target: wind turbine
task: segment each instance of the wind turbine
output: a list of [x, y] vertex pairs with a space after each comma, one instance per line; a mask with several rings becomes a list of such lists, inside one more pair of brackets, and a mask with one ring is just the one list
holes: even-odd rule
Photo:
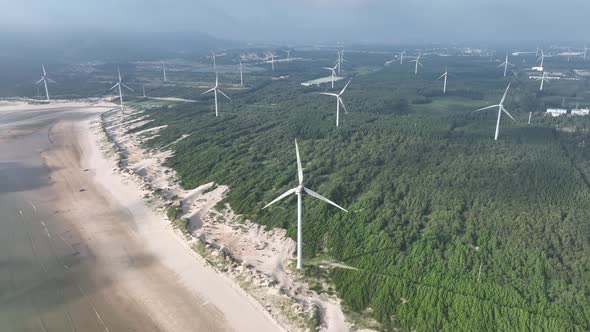
[[422, 68], [424, 66], [420, 63], [421, 53], [419, 53], [417, 58], [416, 59], [411, 61], [411, 62], [415, 62], [415, 75], [417, 75], [418, 71], [418, 66], [419, 64]]
[[405, 50], [400, 53], [398, 53], [400, 56], [400, 64], [403, 64], [404, 54], [405, 56], [406, 50]]
[[336, 63], [338, 70], [338, 74], [341, 74], [341, 67], [344, 61], [344, 50], [340, 50], [336, 52], [338, 53], [338, 58]]
[[504, 72], [503, 76], [506, 77], [507, 73], [508, 65], [513, 66], [513, 64], [509, 63], [508, 58], [508, 54], [506, 54], [505, 62], [501, 63], [498, 67], [500, 67], [504, 66]]
[[447, 81], [448, 77], [448, 70], [445, 66], [445, 73], [441, 75], [438, 79], [439, 80], [444, 77], [443, 93], [446, 94]]
[[120, 100], [120, 105], [121, 111], [123, 108], [122, 88], [123, 87], [124, 87], [132, 92], [134, 92], [134, 90], [127, 86], [123, 83], [122, 82], [120, 70], [121, 69], [117, 68], [118, 76], [118, 82], [112, 87], [108, 90], [110, 91], [118, 87], [119, 94]]
[[303, 173], [297, 141], [295, 140], [296, 153], [297, 159], [298, 180], [299, 186], [289, 190], [278, 197], [262, 208], [263, 210], [275, 203], [293, 194], [297, 195], [297, 263], [296, 268], [301, 270], [302, 266], [302, 202], [303, 194], [305, 193], [315, 198], [328, 203], [348, 213], [348, 211], [335, 203], [315, 192], [303, 186]]
[[544, 59], [550, 56], [546, 56], [543, 51], [544, 50], [540, 50], [541, 55], [538, 59], [537, 62], [540, 62], [540, 67], [543, 68], [544, 66]]
[[549, 82], [549, 81], [547, 77], [547, 73], [544, 71], [543, 70], [543, 75], [541, 76], [543, 77], [536, 79], [541, 81], [540, 90], [541, 91], [543, 91], [544, 82], [550, 83]]
[[336, 97], [337, 106], [336, 111], [336, 125], [338, 128], [339, 124], [339, 114], [340, 106], [341, 104], [344, 109], [346, 113], [348, 113], [346, 108], [343, 102], [341, 97], [350, 83], [351, 81], [350, 79], [347, 84], [344, 87], [338, 94], [321, 92], [320, 94]]
[[142, 87], [143, 97], [145, 98], [146, 97], [145, 88], [145, 84], [143, 84]]
[[330, 70], [331, 72], [331, 85], [333, 89], [334, 87], [334, 80], [336, 75], [336, 71], [335, 71], [338, 66], [338, 63], [336, 66], [332, 68], [333, 67], [323, 67], [323, 69]]
[[39, 85], [43, 81], [46, 94], [46, 99], [49, 103], [50, 102], [50, 98], [49, 96], [47, 82], [54, 83], [54, 84], [57, 83], [48, 77], [45, 69], [43, 63], [42, 66], [43, 75], [40, 80], [35, 83], [35, 85]]
[[212, 56], [213, 64], [214, 71], [216, 71], [216, 53], [212, 51], [211, 52]]
[[272, 52], [268, 52], [268, 56], [272, 57], [270, 61], [267, 61], [267, 63], [270, 62], [271, 64], [272, 71], [276, 70], [275, 69], [275, 65], [274, 54]]
[[586, 61], [587, 56], [587, 52], [588, 48], [586, 46], [584, 47], [583, 60]]
[[218, 75], [216, 72], [216, 77], [215, 86], [212, 88], [202, 93], [202, 95], [206, 94], [210, 92], [214, 92], [215, 104], [215, 112], [216, 118], [218, 115], [218, 101], [217, 94], [218, 92], [231, 101], [231, 98], [229, 97], [223, 92], [218, 88]]
[[287, 53], [287, 62], [290, 63], [291, 59], [290, 54], [292, 50], [288, 49], [290, 50], [284, 50], [285, 53]]
[[504, 112], [515, 122], [517, 122], [504, 107], [503, 104], [506, 98], [508, 91], [510, 87], [511, 83], [509, 83], [501, 100], [499, 104], [495, 105], [488, 106], [474, 111], [475, 112], [477, 112], [498, 107], [498, 115], [497, 122], [494, 139], [497, 141], [498, 140], [499, 132], [500, 121], [502, 112]]
[[239, 62], [240, 78], [240, 86], [243, 87], [243, 65], [241, 60], [241, 58]]
[[167, 82], [166, 67], [165, 62], [162, 61], [163, 78], [163, 80], [164, 84], [165, 83]]

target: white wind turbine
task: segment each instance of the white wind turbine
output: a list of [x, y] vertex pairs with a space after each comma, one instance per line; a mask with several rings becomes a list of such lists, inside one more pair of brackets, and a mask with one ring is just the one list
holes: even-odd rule
[[541, 54], [537, 61], [538, 62], [540, 62], [540, 67], [543, 68], [544, 68], [544, 60], [546, 57], [550, 57], [551, 56], [546, 56], [541, 48], [540, 52]]
[[504, 62], [497, 66], [500, 67], [504, 66], [504, 72], [503, 76], [506, 77], [507, 73], [508, 66], [514, 66], [513, 64], [509, 63], [508, 54], [506, 54], [505, 62]]
[[419, 53], [417, 58], [416, 59], [411, 61], [411, 62], [415, 62], [415, 75], [417, 75], [418, 71], [418, 66], [419, 64], [422, 68], [423, 66], [421, 62], [420, 63], [421, 53]]
[[49, 103], [50, 102], [50, 98], [49, 96], [47, 82], [53, 83], [55, 84], [56, 82], [49, 78], [47, 74], [43, 64], [42, 63], [42, 68], [43, 74], [40, 80], [35, 83], [35, 85], [39, 85], [43, 81], [46, 94], [46, 99]]
[[210, 92], [214, 92], [215, 108], [215, 112], [216, 118], [218, 115], [218, 101], [217, 94], [218, 92], [231, 101], [231, 98], [229, 97], [223, 92], [218, 88], [218, 75], [216, 72], [216, 77], [215, 86], [212, 88], [202, 93], [202, 95], [206, 94]]
[[118, 82], [112, 87], [108, 90], [110, 91], [118, 87], [119, 94], [120, 100], [120, 105], [121, 111], [123, 108], [122, 88], [123, 87], [124, 87], [132, 92], [134, 92], [134, 90], [127, 86], [123, 83], [122, 82], [120, 70], [121, 69], [117, 68], [118, 76]]
[[400, 64], [403, 64], [404, 54], [405, 56], [406, 50], [405, 50], [397, 54], [401, 55], [400, 56]]
[[213, 66], [215, 72], [216, 70], [216, 53], [212, 51], [211, 52], [213, 62]]
[[444, 77], [443, 93], [446, 94], [447, 81], [449, 74], [448, 75], [448, 70], [445, 66], [445, 72], [437, 79], [439, 80]]
[[499, 104], [495, 105], [488, 106], [474, 111], [475, 112], [477, 112], [498, 107], [498, 115], [497, 122], [494, 139], [497, 141], [498, 140], [499, 132], [500, 121], [502, 112], [504, 112], [515, 122], [517, 122], [504, 107], [503, 104], [506, 98], [508, 91], [510, 87], [511, 83], [509, 83], [501, 100]]
[[336, 70], [338, 66], [338, 63], [336, 66], [332, 68], [333, 67], [324, 67], [322, 68], [331, 71], [331, 85], [333, 89], [334, 87], [334, 82], [336, 75]]
[[287, 55], [287, 62], [289, 63], [291, 62], [291, 58], [290, 54], [292, 50], [288, 49], [289, 50], [284, 50], [284, 51]]
[[295, 140], [296, 153], [297, 159], [298, 180], [299, 186], [289, 190], [278, 197], [262, 208], [263, 210], [275, 203], [293, 194], [297, 195], [297, 263], [296, 268], [301, 270], [302, 266], [302, 202], [303, 194], [305, 193], [317, 199], [324, 201], [348, 213], [348, 211], [335, 203], [315, 192], [303, 186], [303, 174], [297, 141]]
[[271, 68], [273, 72], [275, 69], [275, 62], [278, 62], [274, 59], [275, 55], [271, 52], [268, 52], [267, 56], [270, 56], [271, 60], [265, 62], [272, 64], [271, 65]]
[[166, 66], [165, 62], [162, 61], [163, 78], [163, 82], [166, 83], [167, 81]]
[[586, 46], [584, 47], [583, 60], [586, 61], [587, 56], [587, 52], [588, 48]]
[[341, 74], [341, 67], [344, 61], [344, 50], [339, 50], [337, 51], [338, 55], [338, 58], [336, 62], [336, 65], [338, 70], [338, 74]]
[[245, 86], [243, 84], [243, 66], [241, 58], [239, 62], [240, 78], [240, 85], [241, 87]]
[[549, 83], [549, 79], [547, 78], [547, 74], [544, 70], [541, 78], [536, 78], [536, 79], [541, 81], [540, 90], [541, 91], [543, 91], [544, 84], [545, 82]]
[[320, 94], [336, 97], [337, 106], [336, 111], [336, 125], [338, 128], [339, 124], [339, 114], [340, 106], [341, 104], [347, 114], [347, 110], [343, 102], [341, 97], [350, 83], [352, 81], [350, 80], [349, 80], [342, 90], [338, 94], [321, 92]]

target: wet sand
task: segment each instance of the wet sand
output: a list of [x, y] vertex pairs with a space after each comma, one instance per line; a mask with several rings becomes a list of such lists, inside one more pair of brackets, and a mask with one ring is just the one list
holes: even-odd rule
[[244, 296], [201, 262], [169, 232], [162, 220], [146, 207], [140, 197], [129, 197], [133, 191], [109, 175], [108, 163], [98, 154], [88, 127], [89, 121], [108, 108], [89, 108], [78, 105], [58, 106], [12, 108], [5, 106], [0, 107], [0, 326], [6, 331], [223, 331], [227, 330], [276, 331], [280, 329]]

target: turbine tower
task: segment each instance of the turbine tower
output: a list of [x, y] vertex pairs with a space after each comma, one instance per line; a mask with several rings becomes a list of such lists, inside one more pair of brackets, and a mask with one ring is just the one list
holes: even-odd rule
[[419, 64], [422, 68], [423, 66], [420, 61], [421, 55], [419, 52], [417, 59], [416, 57], [416, 59], [411, 61], [411, 62], [415, 62], [415, 75], [417, 75], [418, 71], [418, 66]]
[[324, 67], [322, 68], [331, 71], [331, 87], [334, 88], [334, 82], [336, 75], [336, 70], [338, 66], [338, 63], [336, 66], [332, 68], [333, 67]]
[[49, 98], [48, 87], [47, 82], [54, 83], [54, 84], [57, 83], [48, 77], [45, 69], [43, 64], [42, 63], [42, 68], [43, 74], [40, 80], [35, 83], [35, 85], [39, 85], [43, 81], [46, 94], [46, 98], [47, 102], [50, 102], [50, 96]]
[[289, 190], [278, 197], [262, 208], [263, 210], [275, 203], [293, 194], [297, 195], [297, 262], [296, 269], [302, 269], [302, 202], [303, 194], [305, 193], [315, 198], [328, 203], [348, 213], [348, 211], [335, 203], [315, 192], [303, 186], [303, 173], [297, 141], [295, 140], [296, 153], [297, 159], [298, 181], [299, 185], [295, 188]]
[[111, 91], [118, 87], [119, 94], [120, 100], [120, 107], [122, 111], [123, 109], [123, 104], [122, 91], [122, 87], [124, 87], [132, 92], [134, 92], [134, 90], [127, 86], [123, 83], [122, 82], [120, 70], [121, 69], [117, 68], [118, 76], [118, 82], [112, 87], [108, 90]]
[[218, 92], [231, 101], [231, 98], [229, 97], [223, 92], [218, 88], [218, 75], [216, 72], [216, 77], [215, 86], [212, 88], [202, 93], [202, 95], [206, 94], [210, 92], [214, 92], [215, 106], [215, 112], [216, 118], [218, 115], [218, 101], [217, 94]]
[[240, 76], [240, 85], [241, 87], [245, 86], [243, 84], [243, 65], [241, 59], [240, 60], [239, 64]]
[[587, 52], [588, 48], [586, 46], [584, 47], [583, 60], [586, 61], [587, 56]]
[[448, 77], [448, 70], [445, 66], [445, 73], [441, 75], [438, 79], [439, 80], [444, 77], [443, 94], [446, 94], [447, 81]]
[[501, 63], [498, 67], [500, 67], [504, 66], [504, 72], [503, 76], [506, 77], [507, 73], [508, 66], [513, 66], [513, 64], [509, 63], [508, 58], [508, 54], [506, 54], [505, 62]]
[[501, 100], [499, 104], [495, 105], [488, 106], [474, 111], [475, 112], [477, 112], [498, 107], [498, 115], [495, 133], [494, 139], [497, 141], [498, 140], [499, 132], [500, 121], [502, 112], [504, 112], [515, 122], [517, 122], [504, 107], [503, 104], [506, 98], [508, 91], [510, 87], [511, 83], [509, 83]]
[[162, 61], [163, 78], [163, 82], [166, 83], [167, 81], [166, 69], [166, 65], [165, 62]]
[[341, 97], [350, 83], [351, 81], [350, 79], [347, 84], [344, 87], [338, 94], [332, 93], [327, 93], [323, 92], [319, 94], [321, 94], [336, 97], [337, 108], [336, 109], [336, 125], [338, 128], [339, 124], [339, 114], [340, 106], [341, 104], [346, 113], [348, 113], [346, 108], [343, 102]]

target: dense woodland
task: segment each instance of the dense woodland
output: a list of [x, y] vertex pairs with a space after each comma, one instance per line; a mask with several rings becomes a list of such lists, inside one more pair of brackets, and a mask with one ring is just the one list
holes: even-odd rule
[[[262, 212], [262, 206], [296, 184], [295, 137], [299, 143], [307, 186], [350, 210], [346, 213], [314, 199], [304, 199], [304, 258], [312, 265], [310, 258], [323, 256], [359, 270], [333, 269], [329, 275], [347, 308], [376, 318], [384, 330], [513, 331], [518, 330], [587, 331], [590, 327], [590, 120], [582, 117], [555, 119], [542, 116], [545, 106], [588, 102], [588, 82], [550, 82], [542, 94], [518, 67], [508, 80], [489, 58], [445, 57], [424, 57], [424, 70], [415, 78], [411, 64], [383, 66], [386, 56], [346, 53], [345, 74], [354, 78], [343, 98], [349, 112], [341, 115], [341, 127], [335, 128], [335, 99], [316, 94], [329, 88], [303, 87], [299, 82], [328, 74], [320, 69], [331, 62], [332, 53], [317, 54], [318, 60], [279, 64], [274, 76], [290, 76], [283, 80], [271, 80], [270, 67], [252, 66], [246, 76], [248, 90], [224, 89], [223, 82], [236, 82], [235, 62], [220, 60], [222, 89], [234, 99], [232, 103], [220, 99], [220, 118], [214, 117], [212, 96], [201, 97], [199, 103], [146, 108], [146, 114], [154, 121], [136, 130], [168, 124], [147, 146], [153, 148], [165, 146], [187, 133], [191, 136], [172, 146], [176, 154], [166, 162], [177, 171], [183, 186], [189, 189], [210, 181], [230, 186], [228, 200], [233, 210], [260, 224], [288, 229], [288, 236], [296, 237], [296, 199], [290, 198]], [[518, 125], [503, 117], [498, 143], [492, 139], [497, 112], [471, 113], [473, 109], [498, 102], [509, 79], [514, 82], [505, 107], [519, 120]], [[442, 95], [442, 82], [436, 80], [448, 65], [451, 76], [447, 95]], [[170, 89], [185, 92], [185, 97], [196, 98], [204, 89], [163, 88], [171, 95]], [[213, 73], [202, 73], [198, 80], [213, 82]], [[535, 112], [531, 126], [526, 123], [529, 110]], [[345, 82], [340, 80], [334, 90], [340, 90]], [[298, 54], [309, 59], [313, 53]], [[555, 60], [554, 66], [568, 66]], [[138, 98], [137, 105], [149, 103]]]

